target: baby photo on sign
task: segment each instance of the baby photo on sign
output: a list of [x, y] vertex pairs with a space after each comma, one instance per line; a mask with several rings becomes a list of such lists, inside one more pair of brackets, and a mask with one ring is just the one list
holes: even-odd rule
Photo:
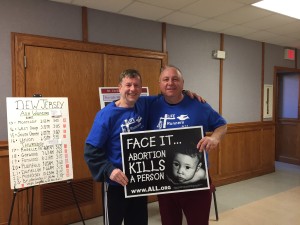
[[136, 132], [124, 133], [120, 134], [121, 139], [123, 166], [123, 170], [129, 180], [128, 184], [125, 188], [125, 197], [134, 197], [146, 195], [162, 194], [176, 192], [200, 190], [209, 189], [208, 172], [205, 152], [199, 152], [196, 146], [199, 141], [203, 136], [203, 129], [201, 125], [196, 127], [188, 127], [172, 129], [157, 130]]

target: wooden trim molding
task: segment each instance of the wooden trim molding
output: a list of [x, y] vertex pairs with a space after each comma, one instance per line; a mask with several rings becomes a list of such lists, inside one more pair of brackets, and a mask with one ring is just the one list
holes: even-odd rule
[[[223, 68], [224, 60], [221, 59], [220, 61], [219, 82], [219, 112], [222, 116], [222, 104], [223, 100], [222, 96], [223, 92]], [[220, 50], [224, 51], [224, 34], [220, 34]]]
[[10, 155], [8, 153], [8, 142], [6, 141], [0, 141], [0, 157], [6, 156]]
[[8, 147], [8, 141], [0, 141], [0, 148], [2, 151], [2, 148]]
[[88, 42], [88, 16], [87, 7], [82, 7], [82, 38], [83, 42]]
[[260, 109], [261, 113], [261, 121], [263, 121], [263, 111], [264, 101], [263, 103], [264, 99], [264, 73], [265, 57], [265, 43], [262, 42], [262, 58], [261, 73], [261, 111]]
[[167, 53], [167, 48], [166, 33], [166, 23], [164, 23], [166, 22], [162, 23], [162, 52]]

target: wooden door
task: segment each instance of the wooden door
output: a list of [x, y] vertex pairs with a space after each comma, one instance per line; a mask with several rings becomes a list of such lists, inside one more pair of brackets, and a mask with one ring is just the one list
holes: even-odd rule
[[[68, 97], [71, 138], [72, 154], [74, 173], [74, 177], [73, 186], [85, 218], [89, 218], [99, 214], [101, 205], [101, 197], [99, 184], [95, 185], [91, 179], [90, 173], [83, 158], [84, 144], [96, 113], [99, 109], [99, 100], [98, 87], [102, 86], [101, 79], [103, 68], [103, 63], [102, 54], [42, 47], [25, 46], [26, 66], [25, 75], [26, 79], [25, 88], [26, 97], [30, 97], [38, 93], [45, 97]], [[34, 195], [34, 224], [63, 224], [70, 223], [70, 220], [77, 221], [80, 219], [71, 191], [70, 185], [63, 183], [48, 184], [36, 187]]]
[[123, 70], [128, 69], [137, 69], [140, 73], [142, 77], [142, 85], [149, 88], [150, 95], [155, 95], [159, 93], [158, 79], [159, 79], [160, 70], [162, 66], [162, 59], [156, 59], [137, 57], [131, 57], [112, 55], [105, 55], [105, 67], [104, 86], [109, 87], [114, 87], [118, 86], [119, 80], [119, 75]]
[[276, 93], [277, 98], [276, 119], [276, 148], [275, 153], [276, 160], [288, 163], [296, 164], [300, 165], [300, 70], [294, 70], [291, 69], [287, 70], [281, 70], [277, 72], [276, 80], [277, 84]]
[[[96, 114], [100, 107], [99, 93], [98, 88], [102, 86], [118, 86], [118, 76], [122, 70], [129, 68], [137, 68], [143, 76], [143, 86], [148, 86], [151, 94], [158, 94], [158, 88], [157, 83], [160, 69], [167, 61], [167, 53], [109, 45], [85, 43], [78, 41], [45, 37], [33, 35], [12, 33], [12, 50], [13, 54], [12, 69], [13, 96], [20, 97], [30, 97], [34, 94], [41, 94], [45, 97], [68, 97], [70, 118], [71, 138], [74, 178], [72, 183], [80, 205], [82, 213], [85, 219], [102, 215], [101, 192], [101, 185], [93, 181], [83, 158], [83, 146]], [[34, 201], [33, 224], [58, 225], [67, 224], [81, 220], [73, 199], [70, 188], [66, 182], [41, 185], [34, 188]], [[18, 224], [28, 225], [28, 203], [31, 203], [31, 189], [18, 198]]]

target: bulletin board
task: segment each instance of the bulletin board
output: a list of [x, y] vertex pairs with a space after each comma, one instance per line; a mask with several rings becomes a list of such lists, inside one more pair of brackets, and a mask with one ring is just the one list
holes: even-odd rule
[[7, 108], [8, 136], [9, 150], [10, 180], [11, 189], [19, 189], [49, 183], [73, 179], [73, 171], [71, 145], [69, 119], [68, 102], [68, 98], [52, 98], [28, 97], [24, 98], [14, 97], [10, 97], [6, 98]]

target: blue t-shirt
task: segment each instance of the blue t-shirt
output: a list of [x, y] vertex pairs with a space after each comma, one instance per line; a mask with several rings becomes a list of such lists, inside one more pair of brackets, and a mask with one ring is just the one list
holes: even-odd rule
[[141, 131], [146, 129], [148, 117], [149, 109], [149, 104], [145, 98], [140, 98], [136, 103], [133, 108], [127, 108], [117, 107], [114, 102], [109, 104], [97, 113], [93, 125], [87, 138], [85, 142], [99, 148], [105, 149], [107, 158], [110, 161], [118, 168], [122, 168], [121, 148], [120, 137], [120, 133], [137, 131]]
[[174, 128], [196, 126], [203, 126], [203, 133], [212, 131], [221, 126], [227, 124], [224, 118], [212, 108], [209, 104], [200, 102], [196, 99], [192, 99], [188, 96], [184, 96], [184, 98], [180, 103], [172, 105], [166, 102], [163, 96], [159, 96], [151, 105], [151, 112], [149, 122], [149, 129], [169, 129]]
[[[196, 99], [192, 99], [185, 95], [183, 100], [177, 104], [172, 105], [167, 103], [163, 96], [159, 96], [151, 105], [151, 113], [149, 116], [149, 123], [148, 128], [153, 130], [162, 129], [168, 129], [184, 127], [199, 126], [203, 126], [204, 137], [206, 132], [210, 132], [221, 126], [227, 124], [224, 118], [212, 108], [209, 104], [200, 102]], [[208, 162], [208, 154], [206, 154], [207, 160]]]
[[89, 134], [86, 140], [84, 155], [85, 161], [86, 161], [93, 176], [96, 181], [101, 181], [104, 179], [111, 184], [118, 185], [118, 184], [109, 180], [108, 177], [114, 168], [118, 168], [122, 170], [122, 157], [120, 137], [120, 133], [128, 132], [141, 131], [147, 128], [148, 119], [150, 111], [150, 103], [158, 97], [148, 97], [146, 98], [139, 98], [134, 107], [132, 108], [127, 108], [117, 107], [114, 101], [97, 113], [93, 124]]

